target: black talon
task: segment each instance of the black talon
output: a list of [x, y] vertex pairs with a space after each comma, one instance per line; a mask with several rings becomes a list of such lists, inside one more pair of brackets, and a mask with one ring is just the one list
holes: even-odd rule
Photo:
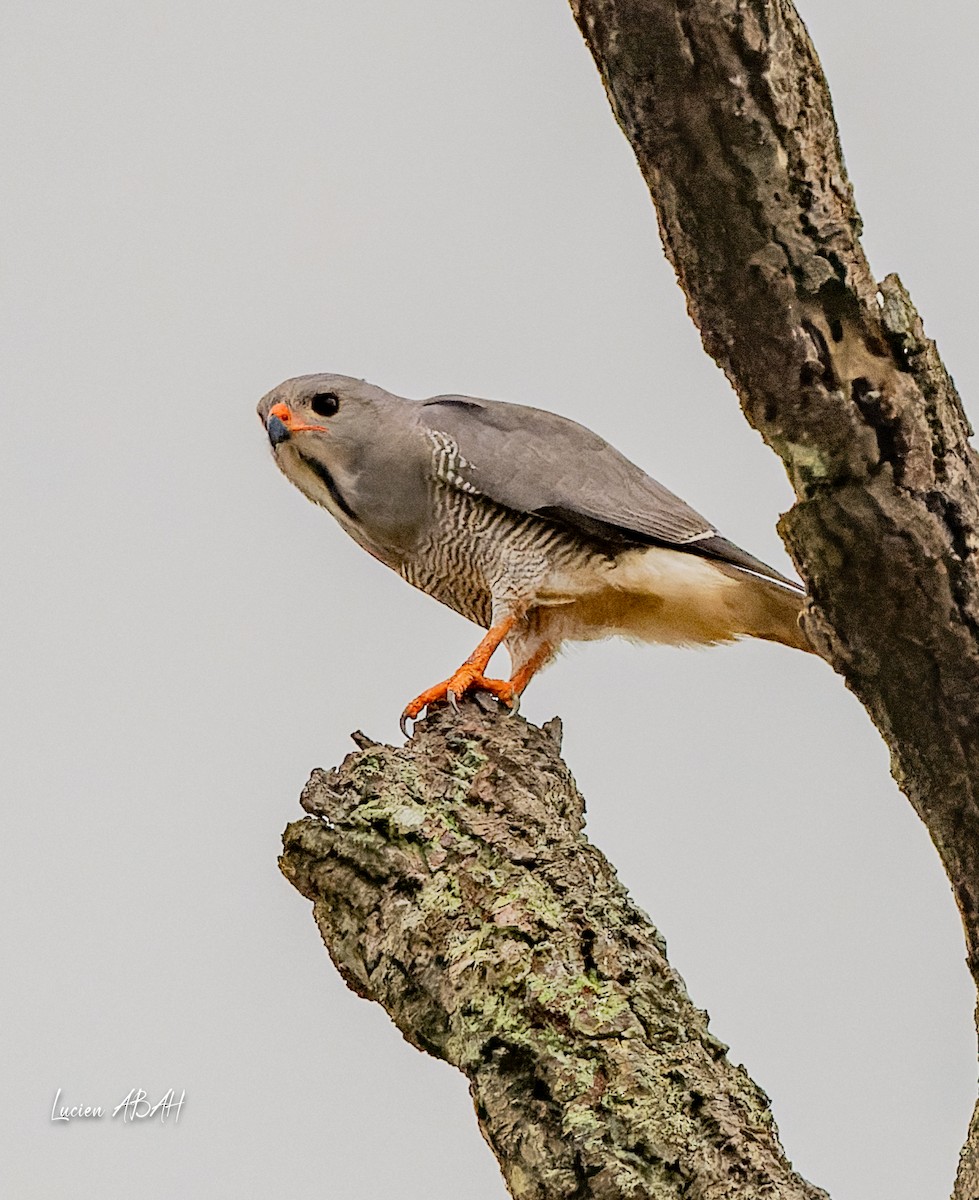
[[412, 736], [408, 729], [408, 722], [413, 719], [409, 717], [407, 711], [403, 711], [401, 715], [399, 724], [403, 735], [406, 739], [410, 739]]
[[446, 693], [446, 698], [450, 707], [455, 715], [458, 716], [459, 712], [458, 699], [456, 694], [452, 689], [448, 689]]

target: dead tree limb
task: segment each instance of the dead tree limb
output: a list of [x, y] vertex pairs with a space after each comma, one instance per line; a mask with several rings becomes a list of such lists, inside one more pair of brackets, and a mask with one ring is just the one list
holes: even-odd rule
[[[656, 204], [663, 240], [705, 344], [737, 390], [748, 418], [783, 459], [799, 499], [781, 528], [812, 598], [804, 621], [810, 638], [866, 706], [891, 749], [894, 774], [930, 831], [951, 882], [963, 921], [969, 966], [979, 980], [979, 605], [979, 475], [959, 397], [897, 276], [874, 280], [858, 240], [860, 224], [840, 152], [829, 94], [809, 37], [789, 0], [569, 0]], [[467, 708], [463, 726], [436, 716], [404, 750], [368, 747], [332, 775], [315, 774], [304, 796], [313, 817], [288, 829], [282, 870], [310, 898], [327, 947], [351, 988], [384, 1004], [409, 1041], [458, 1065], [470, 1078], [481, 1125], [517, 1198], [822, 1196], [793, 1173], [782, 1155], [764, 1096], [742, 1071], [732, 1068], [666, 962], [661, 939], [626, 897], [605, 860], [581, 836], [581, 801], [552, 744], [521, 721], [506, 724]], [[955, 1181], [957, 1200], [979, 1197], [979, 1106]]]
[[673, 1200], [694, 1195], [719, 1200], [815, 1200], [826, 1195], [797, 1176], [784, 1158], [765, 1094], [727, 1056], [665, 957], [665, 944], [647, 917], [633, 905], [608, 862], [582, 835], [584, 804], [549, 732], [466, 704], [461, 720], [443, 711], [423, 723], [404, 749], [368, 744], [334, 772], [314, 772], [301, 801], [312, 816], [287, 828], [281, 865], [286, 876], [310, 901], [325, 944], [344, 979], [358, 994], [381, 1003], [410, 1043], [458, 1067], [468, 1076], [480, 1125], [517, 1200]]
[[[811, 639], [866, 707], [890, 747], [894, 775], [932, 835], [950, 880], [964, 926], [969, 967], [979, 983], [979, 581], [976, 550], [979, 527], [979, 473], [960, 399], [904, 288], [894, 274], [876, 282], [858, 240], [861, 225], [841, 155], [829, 92], [806, 28], [789, 0], [570, 0], [598, 68], [616, 118], [629, 139], [656, 206], [663, 241], [707, 350], [734, 384], [747, 417], [784, 461], [798, 498], [780, 528], [813, 599], [804, 622]], [[958, 1200], [979, 1196], [979, 1114], [977, 1107], [955, 1187]]]

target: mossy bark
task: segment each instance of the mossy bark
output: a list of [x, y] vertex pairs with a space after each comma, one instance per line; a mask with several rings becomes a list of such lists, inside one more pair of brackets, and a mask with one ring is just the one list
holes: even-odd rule
[[286, 829], [281, 867], [286, 876], [309, 899], [327, 950], [353, 991], [384, 1006], [408, 1042], [460, 1068], [468, 1076], [482, 1132], [498, 1158], [511, 1194], [521, 1200], [677, 1200], [682, 1197], [812, 1200], [826, 1195], [794, 1174], [780, 1147], [767, 1098], [740, 1067], [733, 1065], [666, 958], [665, 943], [646, 915], [632, 903], [607, 860], [583, 835], [584, 803], [549, 731], [466, 704], [460, 717], [441, 711], [420, 725], [403, 749], [366, 743], [334, 772], [314, 771], [301, 800], [310, 816]]
[[[665, 246], [705, 345], [737, 390], [747, 417], [783, 459], [798, 498], [781, 529], [811, 595], [804, 622], [810, 639], [866, 706], [891, 749], [894, 774], [932, 835], [960, 907], [970, 969], [979, 980], [979, 476], [959, 396], [898, 277], [875, 281], [859, 242], [860, 223], [842, 158], [828, 89], [807, 32], [789, 0], [569, 0], [655, 203]], [[326, 945], [351, 988], [384, 1005], [410, 1042], [455, 1064], [469, 1076], [482, 1128], [516, 1197], [816, 1197], [784, 1160], [764, 1095], [724, 1054], [666, 960], [662, 940], [582, 834], [582, 802], [551, 740], [519, 720], [506, 722], [467, 706], [461, 721], [437, 714], [403, 750], [369, 745], [333, 773], [315, 772], [303, 796], [311, 817], [288, 828], [282, 870], [311, 900]], [[955, 1200], [979, 1198], [979, 1106], [956, 1179]]]
[[[631, 143], [657, 209], [663, 241], [707, 350], [729, 376], [749, 420], [782, 458], [798, 498], [780, 528], [811, 596], [803, 622], [811, 641], [862, 701], [890, 747], [894, 775], [932, 835], [963, 918], [968, 965], [979, 984], [979, 471], [967, 420], [951, 379], [898, 277], [875, 280], [859, 241], [860, 221], [841, 153], [828, 87], [808, 33], [790, 0], [569, 0], [621, 127]], [[977, 1108], [956, 1181], [956, 1200], [979, 1197], [979, 1113]]]

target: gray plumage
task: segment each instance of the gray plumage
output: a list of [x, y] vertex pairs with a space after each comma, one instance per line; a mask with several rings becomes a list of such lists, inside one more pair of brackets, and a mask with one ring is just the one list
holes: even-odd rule
[[441, 396], [421, 402], [423, 422], [450, 435], [467, 458], [478, 465], [478, 481], [462, 474], [477, 490], [513, 511], [539, 514], [610, 544], [656, 544], [677, 547], [744, 568], [794, 587], [791, 581], [724, 538], [701, 515], [589, 429], [560, 415], [526, 406], [459, 396]]
[[455, 395], [412, 402], [345, 375], [313, 375], [287, 380], [258, 404], [280, 468], [309, 498], [329, 509], [351, 536], [408, 581], [484, 627], [500, 628], [513, 660], [517, 692], [564, 640], [585, 640], [619, 634], [647, 641], [707, 644], [750, 635], [809, 649], [797, 619], [805, 596], [802, 588], [719, 535], [709, 522], [594, 433], [559, 415], [524, 406]]

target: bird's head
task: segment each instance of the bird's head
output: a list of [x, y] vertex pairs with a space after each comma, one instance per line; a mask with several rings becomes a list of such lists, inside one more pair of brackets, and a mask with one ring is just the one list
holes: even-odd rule
[[395, 398], [383, 390], [358, 379], [340, 375], [317, 374], [297, 377], [285, 381], [264, 396], [258, 404], [258, 414], [265, 428], [274, 451], [298, 438], [300, 444], [326, 446], [328, 434], [341, 441], [348, 440], [362, 429], [372, 407]]
[[257, 407], [279, 468], [308, 498], [326, 508], [359, 539], [384, 538], [392, 526], [400, 528], [407, 518], [414, 522], [425, 495], [421, 458], [426, 444], [418, 433], [417, 406], [365, 381], [341, 375], [321, 374], [290, 378], [264, 396]]

